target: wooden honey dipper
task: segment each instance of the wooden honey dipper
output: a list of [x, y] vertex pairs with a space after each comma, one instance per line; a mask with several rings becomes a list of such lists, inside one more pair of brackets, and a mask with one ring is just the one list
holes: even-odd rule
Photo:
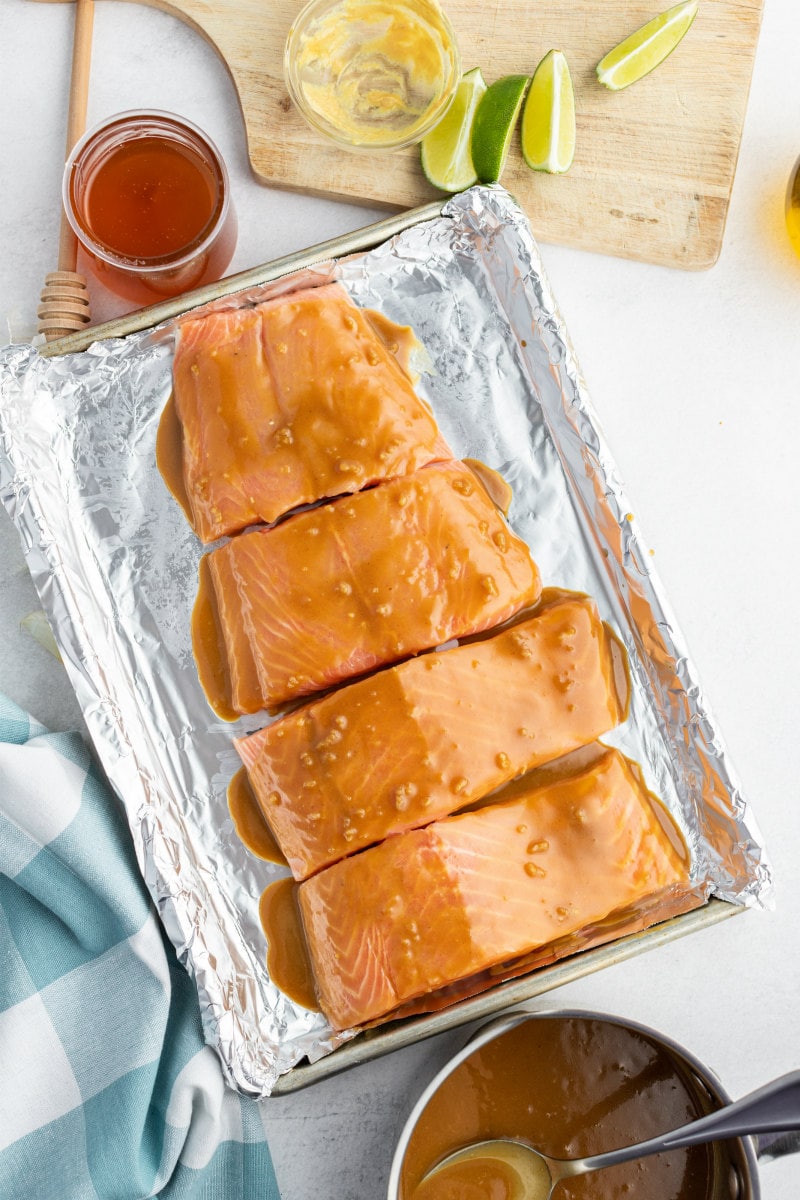
[[[47, 274], [38, 311], [39, 323], [38, 328], [48, 341], [79, 330], [90, 322], [91, 314], [86, 279], [76, 272], [78, 242], [62, 207], [59, 243], [58, 270]], [[94, 10], [93, 0], [75, 0], [75, 19], [65, 158], [67, 157], [85, 130]]]

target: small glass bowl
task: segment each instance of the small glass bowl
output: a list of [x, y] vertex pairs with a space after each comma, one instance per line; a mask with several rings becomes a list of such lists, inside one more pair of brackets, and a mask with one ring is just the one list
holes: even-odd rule
[[341, 145], [352, 149], [395, 150], [418, 143], [443, 117], [453, 99], [461, 77], [460, 55], [452, 25], [435, 0], [311, 0], [296, 18], [288, 34], [284, 58], [285, 81], [293, 102], [311, 127]]
[[[238, 230], [226, 167], [213, 141], [191, 122], [168, 112], [135, 110], [117, 114], [85, 134], [69, 154], [64, 171], [62, 194], [65, 214], [98, 279], [116, 294], [139, 303], [149, 303], [219, 279], [233, 256]], [[162, 188], [164, 205], [172, 204], [176, 220], [185, 216], [189, 195], [174, 176], [169, 159], [183, 163], [185, 189], [196, 188], [207, 208], [207, 217], [198, 217], [199, 227], [187, 227], [185, 238], [162, 253], [153, 253], [146, 232], [155, 221], [147, 207], [147, 193]], [[158, 154], [161, 147], [167, 159], [154, 157], [138, 176], [130, 163], [130, 155]], [[114, 185], [100, 183], [104, 172], [114, 171]], [[136, 226], [141, 226], [144, 242], [136, 247]], [[102, 201], [98, 199], [101, 186], [105, 189]]]

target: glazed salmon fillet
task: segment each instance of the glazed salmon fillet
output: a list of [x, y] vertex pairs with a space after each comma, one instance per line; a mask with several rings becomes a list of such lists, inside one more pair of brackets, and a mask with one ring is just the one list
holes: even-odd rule
[[[525, 543], [510, 530], [480, 482], [463, 463], [435, 463], [413, 474], [293, 516], [276, 527], [244, 533], [205, 556], [218, 614], [218, 623], [230, 677], [230, 705], [235, 713], [251, 713], [315, 692], [461, 636], [492, 627], [538, 599], [541, 589], [539, 574]], [[196, 651], [201, 680], [213, 707], [214, 701]]]
[[345, 687], [282, 718], [255, 734], [234, 740], [261, 809], [297, 880], [388, 836], [447, 815], [483, 797], [515, 776], [594, 741], [624, 719], [628, 701], [623, 649], [601, 620], [591, 598], [566, 599], [491, 637], [407, 661]]
[[214, 313], [182, 323], [173, 366], [174, 399], [182, 434], [183, 476], [195, 530], [205, 544], [256, 523], [271, 523], [290, 510], [325, 498], [354, 491], [451, 455], [431, 413], [368, 319], [339, 285], [332, 284], [297, 292], [247, 309]]
[[607, 750], [588, 770], [543, 787], [527, 787], [524, 778], [509, 785], [509, 796], [477, 811], [451, 817], [393, 837], [298, 884], [298, 898], [322, 1010], [334, 1028], [345, 1029], [382, 1017], [403, 1003], [543, 946], [688, 880], [687, 856], [676, 828], [667, 829], [671, 818], [642, 784], [636, 768], [615, 750]]

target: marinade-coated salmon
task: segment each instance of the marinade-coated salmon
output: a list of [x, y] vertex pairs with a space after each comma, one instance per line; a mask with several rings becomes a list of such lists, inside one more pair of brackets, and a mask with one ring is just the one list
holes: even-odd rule
[[335, 1029], [343, 1029], [382, 1017], [401, 1004], [574, 933], [588, 925], [689, 879], [678, 832], [667, 833], [668, 814], [644, 788], [634, 767], [615, 750], [609, 750], [587, 770], [544, 787], [531, 788], [523, 778], [509, 785], [509, 800], [500, 793], [497, 802], [399, 835], [342, 861], [298, 885], [298, 897], [322, 1009]]
[[[230, 708], [240, 714], [273, 707], [467, 634], [493, 627], [537, 600], [541, 589], [538, 571], [524, 542], [510, 530], [480, 482], [463, 463], [435, 463], [417, 472], [296, 515], [276, 527], [244, 533], [205, 556], [231, 681]], [[198, 651], [199, 676], [213, 705], [213, 692]]]
[[623, 649], [600, 619], [594, 602], [587, 597], [563, 601], [486, 639], [407, 661], [349, 685], [282, 718], [257, 733], [235, 741], [260, 806], [297, 880], [388, 836], [453, 813], [527, 770], [588, 744], [624, 719], [628, 698]]
[[174, 401], [182, 432], [183, 481], [196, 532], [207, 543], [256, 523], [271, 523], [291, 509], [328, 497], [353, 492], [371, 484], [415, 470], [433, 460], [451, 457], [432, 415], [366, 316], [337, 284], [304, 290], [250, 308], [210, 314], [181, 324], [173, 367]]

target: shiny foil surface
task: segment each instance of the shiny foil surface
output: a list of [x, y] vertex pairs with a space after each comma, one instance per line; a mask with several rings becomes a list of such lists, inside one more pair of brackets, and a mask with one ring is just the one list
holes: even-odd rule
[[[86, 351], [48, 359], [29, 345], [10, 346], [0, 354], [0, 489], [22, 538], [27, 561], [106, 774], [124, 803], [143, 873], [169, 936], [197, 982], [207, 1039], [218, 1049], [229, 1083], [250, 1096], [268, 1095], [280, 1077], [303, 1059], [319, 1060], [352, 1034], [333, 1035], [324, 1018], [288, 1000], [269, 979], [257, 904], [263, 888], [286, 870], [258, 860], [239, 843], [227, 808], [226, 787], [240, 764], [231, 737], [264, 725], [263, 715], [228, 724], [214, 718], [198, 682], [191, 649], [190, 620], [202, 547], [161, 479], [154, 456], [158, 420], [169, 395], [177, 322], [94, 344]], [[673, 813], [689, 845], [696, 894], [750, 906], [771, 904], [771, 872], [757, 824], [732, 772], [720, 735], [655, 574], [591, 404], [526, 219], [502, 188], [474, 188], [448, 201], [441, 216], [414, 225], [379, 246], [213, 302], [215, 308], [246, 304], [314, 282], [340, 279], [355, 301], [412, 327], [424, 349], [419, 391], [428, 400], [455, 455], [479, 458], [502, 474], [514, 490], [509, 522], [531, 547], [545, 584], [588, 592], [619, 635], [630, 657], [632, 694], [629, 720], [606, 739], [642, 765], [648, 785]]]

